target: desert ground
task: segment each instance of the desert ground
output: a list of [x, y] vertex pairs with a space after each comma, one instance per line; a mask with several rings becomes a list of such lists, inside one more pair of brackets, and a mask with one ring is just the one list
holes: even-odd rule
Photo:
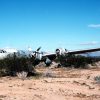
[[0, 79], [0, 100], [100, 100], [100, 69], [84, 69], [66, 68], [52, 68], [54, 69], [42, 67], [38, 67], [37, 69], [36, 67], [36, 72], [41, 74], [37, 76], [33, 76], [25, 78], [26, 79], [21, 79], [17, 77], [12, 77], [8, 76], [2, 77]]

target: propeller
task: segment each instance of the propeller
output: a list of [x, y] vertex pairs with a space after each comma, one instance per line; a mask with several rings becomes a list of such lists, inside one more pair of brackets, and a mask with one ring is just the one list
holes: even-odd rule
[[37, 54], [40, 54], [39, 51], [41, 48], [40, 46], [38, 49], [37, 47], [37, 50], [32, 52], [34, 57], [37, 58], [38, 58], [39, 55]]
[[40, 46], [36, 51], [38, 51], [42, 48]]
[[39, 53], [39, 51], [41, 48], [40, 46], [39, 49], [38, 47], [36, 51], [34, 51], [32, 52], [36, 54], [37, 53]]

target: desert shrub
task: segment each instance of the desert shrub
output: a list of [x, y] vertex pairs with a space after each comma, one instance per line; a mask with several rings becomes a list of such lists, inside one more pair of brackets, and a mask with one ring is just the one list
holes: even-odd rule
[[79, 68], [87, 68], [87, 64], [92, 64], [92, 66], [95, 62], [100, 61], [100, 57], [87, 57], [79, 55], [75, 55], [71, 54], [73, 55], [69, 54], [70, 55], [66, 54], [66, 55], [59, 56], [56, 60], [56, 62], [59, 62], [62, 66], [67, 67], [75, 66], [73, 67], [77, 68], [81, 67]]
[[29, 67], [34, 67], [29, 65], [31, 64], [31, 63], [29, 58], [21, 57], [22, 58], [14, 57], [10, 57], [0, 60], [0, 73], [12, 75], [16, 74], [16, 72], [19, 72], [24, 71], [29, 72]]
[[97, 84], [100, 84], [100, 76], [96, 76], [95, 78], [94, 76], [94, 79]]

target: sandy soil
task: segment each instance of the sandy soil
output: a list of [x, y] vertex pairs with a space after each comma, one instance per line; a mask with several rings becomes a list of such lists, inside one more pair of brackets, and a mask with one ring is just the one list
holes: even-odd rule
[[37, 72], [41, 72], [42, 74], [42, 76], [37, 78], [33, 77], [28, 77], [28, 78], [24, 80], [20, 79], [17, 77], [8, 77], [8, 76], [0, 78], [0, 100], [100, 100], [100, 81], [97, 81], [93, 79], [97, 76], [100, 76], [100, 69], [77, 69], [59, 68], [52, 69], [44, 68], [36, 68]]

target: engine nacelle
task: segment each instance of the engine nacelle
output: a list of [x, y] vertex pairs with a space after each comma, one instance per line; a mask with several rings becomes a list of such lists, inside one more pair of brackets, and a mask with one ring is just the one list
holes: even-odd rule
[[45, 66], [51, 66], [49, 65], [53, 62], [48, 58], [46, 58], [45, 64], [47, 65]]
[[36, 53], [32, 53], [32, 55], [35, 59], [40, 60], [42, 59], [42, 54], [37, 52]]
[[65, 49], [63, 48], [60, 48], [56, 49], [55, 53], [56, 51], [56, 55], [65, 55], [65, 53], [69, 52]]

